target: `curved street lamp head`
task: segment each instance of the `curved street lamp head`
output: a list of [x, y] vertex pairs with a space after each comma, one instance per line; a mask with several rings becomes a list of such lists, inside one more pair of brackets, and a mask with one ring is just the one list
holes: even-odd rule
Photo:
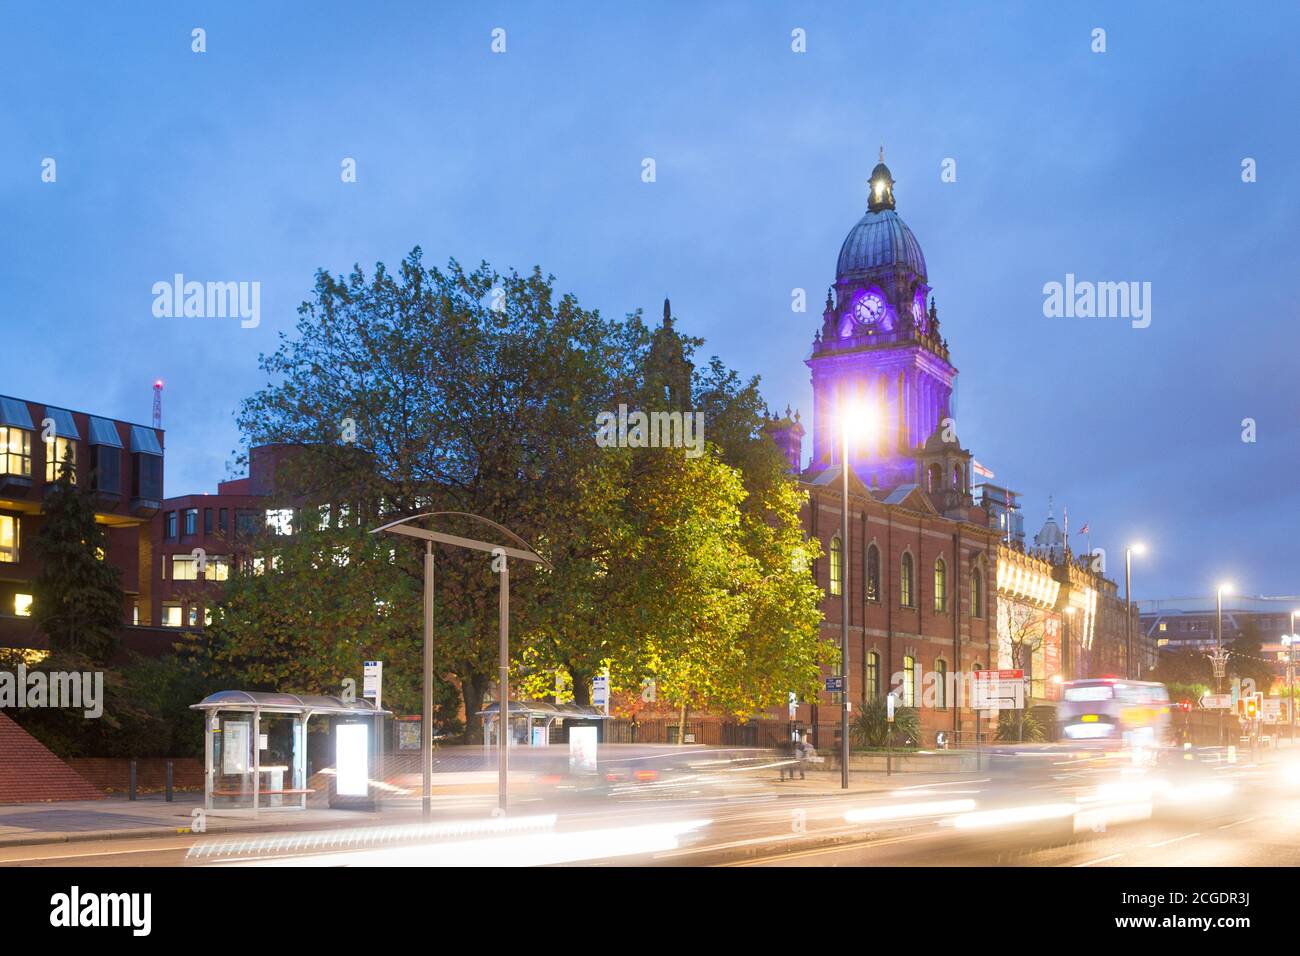
[[1220, 582], [1217, 588], [1217, 592], [1220, 597], [1224, 595], [1229, 595], [1233, 593], [1233, 585], [1229, 582]]
[[1140, 556], [1146, 554], [1146, 545], [1142, 542], [1134, 542], [1129, 547], [1129, 549], [1132, 553]]

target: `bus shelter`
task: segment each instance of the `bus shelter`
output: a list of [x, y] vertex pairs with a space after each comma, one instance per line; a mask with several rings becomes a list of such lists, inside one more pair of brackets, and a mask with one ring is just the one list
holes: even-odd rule
[[378, 720], [388, 714], [366, 699], [347, 701], [337, 697], [254, 691], [230, 690], [216, 692], [190, 708], [204, 712], [205, 806], [209, 809], [305, 809], [310, 794], [307, 747], [309, 722], [314, 718], [328, 719], [335, 760], [332, 790], [341, 799], [362, 802], [370, 798], [371, 760], [378, 752]]
[[[510, 701], [507, 709], [509, 730], [506, 738], [511, 746], [546, 746], [549, 742], [551, 728], [558, 720], [569, 725], [603, 727], [602, 722], [610, 717], [597, 707], [577, 704], [556, 704], [540, 701]], [[499, 703], [492, 703], [477, 713], [483, 721], [483, 737], [485, 749], [494, 746], [497, 740]], [[599, 732], [599, 739], [605, 738], [603, 732]]]

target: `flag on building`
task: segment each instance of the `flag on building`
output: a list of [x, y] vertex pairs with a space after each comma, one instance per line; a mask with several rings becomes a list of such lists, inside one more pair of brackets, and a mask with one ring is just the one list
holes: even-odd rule
[[1089, 524], [1085, 522], [1085, 523], [1080, 530], [1080, 533], [1085, 535], [1089, 534]]
[[978, 460], [972, 460], [972, 467], [975, 473], [976, 474], [982, 477], [991, 478], [995, 477], [993, 472], [989, 469], [981, 464]]

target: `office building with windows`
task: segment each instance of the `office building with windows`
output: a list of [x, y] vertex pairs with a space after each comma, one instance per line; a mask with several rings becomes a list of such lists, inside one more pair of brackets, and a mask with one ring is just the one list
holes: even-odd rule
[[139, 607], [148, 618], [157, 600], [148, 570], [153, 563], [151, 526], [161, 507], [163, 492], [164, 430], [34, 401], [0, 396], [0, 646], [44, 649], [45, 641], [32, 627], [32, 580], [38, 571], [30, 544], [41, 529], [44, 495], [65, 467], [75, 483], [95, 491], [96, 519], [107, 528], [108, 546], [103, 557], [121, 571], [121, 583], [126, 595], [122, 622], [131, 621]]

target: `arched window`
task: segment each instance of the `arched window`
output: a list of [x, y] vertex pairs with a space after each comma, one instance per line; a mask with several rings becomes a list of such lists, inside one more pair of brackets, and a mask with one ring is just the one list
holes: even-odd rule
[[935, 707], [942, 709], [947, 707], [947, 661], [938, 658], [935, 665]]
[[947, 588], [946, 561], [941, 557], [936, 560], [934, 567], [934, 611], [941, 614], [946, 612], [946, 598]]
[[982, 590], [983, 578], [981, 566], [977, 565], [971, 569], [970, 582], [970, 612], [972, 617], [978, 618], [983, 616], [983, 594]]
[[865, 592], [868, 601], [878, 602], [880, 593], [880, 554], [877, 545], [873, 544], [867, 549]]
[[902, 606], [913, 607], [913, 576], [914, 566], [911, 554], [905, 552], [902, 557], [900, 573], [900, 602]]
[[952, 475], [952, 485], [955, 490], [962, 491], [963, 489], [960, 466], [954, 464]]
[[843, 552], [841, 538], [837, 535], [832, 538], [830, 548], [830, 577], [829, 586], [831, 595], [838, 596], [842, 594], [843, 578]]
[[866, 664], [866, 670], [864, 691], [868, 700], [880, 697], [880, 654], [874, 651], [867, 653]]
[[909, 655], [904, 657], [902, 695], [901, 705], [907, 707], [914, 707], [916, 696], [916, 665], [915, 658]]
[[940, 465], [936, 463], [931, 465], [927, 471], [927, 491], [933, 493], [941, 490], [942, 480], [942, 471]]

